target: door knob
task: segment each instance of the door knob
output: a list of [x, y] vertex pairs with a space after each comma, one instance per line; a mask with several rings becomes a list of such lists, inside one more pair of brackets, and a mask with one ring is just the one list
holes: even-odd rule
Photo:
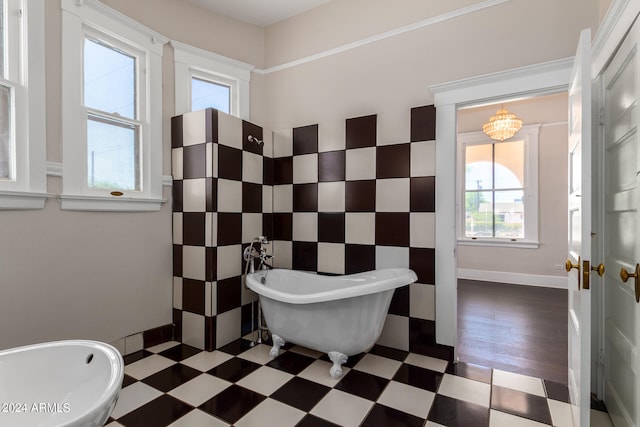
[[580, 265], [579, 260], [577, 264], [573, 264], [570, 259], [567, 259], [565, 263], [565, 270], [570, 273], [571, 269], [577, 269], [579, 272], [580, 268]]
[[640, 302], [640, 264], [636, 264], [635, 271], [634, 273], [630, 273], [623, 267], [620, 272], [620, 276], [623, 282], [627, 282], [629, 278], [634, 277], [635, 292], [636, 302]]
[[597, 267], [592, 266], [591, 269], [592, 271], [596, 271], [599, 276], [601, 277], [603, 276], [605, 271], [605, 267], [604, 264], [600, 263]]

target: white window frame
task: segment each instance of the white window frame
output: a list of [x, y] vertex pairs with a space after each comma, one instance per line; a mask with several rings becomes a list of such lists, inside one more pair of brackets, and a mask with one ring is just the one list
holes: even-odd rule
[[[162, 64], [163, 46], [168, 39], [95, 0], [62, 0], [62, 85], [63, 193], [60, 197], [62, 210], [115, 211], [158, 211], [163, 203], [162, 194], [163, 183], [162, 170]], [[136, 76], [140, 150], [140, 175], [141, 187], [138, 191], [128, 190], [116, 191], [89, 187], [87, 176], [87, 115], [89, 110], [84, 106], [83, 85], [83, 43], [86, 35], [128, 47], [127, 51], [136, 54], [138, 67]]]
[[539, 247], [538, 230], [539, 213], [538, 208], [538, 140], [540, 124], [523, 126], [511, 140], [522, 140], [524, 144], [524, 184], [523, 188], [524, 194], [523, 198], [524, 206], [524, 223], [525, 237], [517, 239], [493, 237], [465, 237], [465, 160], [466, 147], [472, 145], [501, 143], [490, 138], [481, 131], [462, 133], [458, 134], [457, 138], [458, 156], [457, 197], [458, 244], [463, 245], [497, 246], [533, 248]]
[[14, 143], [13, 162], [13, 175], [11, 180], [0, 180], [0, 209], [42, 209], [47, 198], [52, 196], [46, 193], [46, 115], [44, 95], [45, 91], [45, 72], [44, 35], [45, 5], [44, 0], [6, 0], [4, 14], [7, 20], [7, 28], [5, 32], [5, 42], [8, 46], [7, 56], [4, 61], [11, 66], [7, 69], [7, 75], [2, 84], [12, 90], [12, 130]]
[[255, 66], [172, 40], [171, 44], [174, 51], [175, 75], [175, 114], [180, 115], [191, 111], [191, 81], [193, 77], [205, 80], [231, 88], [230, 101], [230, 114], [245, 120], [250, 120], [250, 86], [251, 72]]

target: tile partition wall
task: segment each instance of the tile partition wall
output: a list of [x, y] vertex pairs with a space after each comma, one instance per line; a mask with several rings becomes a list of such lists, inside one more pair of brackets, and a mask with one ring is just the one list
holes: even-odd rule
[[263, 175], [271, 176], [268, 164], [263, 158], [264, 147], [248, 140], [249, 134], [263, 141], [270, 147], [270, 133], [264, 133], [261, 127], [213, 109], [207, 109], [172, 117], [173, 229], [173, 257], [174, 279], [173, 314], [175, 339], [200, 349], [213, 350], [239, 338], [250, 330], [251, 296], [244, 288], [242, 281], [243, 265], [242, 250], [255, 237], [263, 234], [263, 221], [270, 221], [270, 216], [262, 213], [270, 210], [271, 200], [269, 178], [266, 183]]
[[377, 140], [378, 116], [372, 115], [347, 119], [340, 137], [324, 137], [323, 124], [314, 124], [274, 133], [273, 230], [275, 266], [316, 272], [323, 274], [348, 274], [387, 267], [409, 267], [418, 274], [418, 282], [396, 290], [379, 344], [451, 360], [453, 356], [452, 348], [435, 344], [435, 107], [430, 105], [411, 109], [410, 142], [385, 145]]

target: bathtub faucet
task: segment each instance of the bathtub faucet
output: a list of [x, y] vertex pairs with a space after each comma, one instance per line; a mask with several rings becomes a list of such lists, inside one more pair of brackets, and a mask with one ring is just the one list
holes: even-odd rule
[[[265, 246], [270, 243], [265, 236], [258, 236], [253, 239], [251, 243], [243, 252], [243, 258], [246, 262], [245, 273], [253, 273], [256, 271], [255, 264], [255, 260], [259, 259], [258, 269], [266, 269], [270, 266], [265, 262], [274, 256], [267, 254]], [[260, 245], [260, 251], [256, 250], [254, 244], [257, 243]]]

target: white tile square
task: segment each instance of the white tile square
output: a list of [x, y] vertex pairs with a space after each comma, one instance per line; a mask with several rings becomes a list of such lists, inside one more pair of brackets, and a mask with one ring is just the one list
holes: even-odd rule
[[218, 162], [219, 157], [218, 150], [219, 152], [219, 147], [218, 143], [214, 143], [212, 147], [212, 177], [213, 177], [217, 178], [218, 176], [219, 167]]
[[242, 154], [243, 158], [242, 170], [243, 182], [249, 182], [259, 184], [263, 184], [263, 159], [260, 155], [247, 151], [243, 151]]
[[332, 363], [322, 360], [316, 360], [299, 374], [298, 375], [299, 377], [333, 388], [349, 371], [351, 369], [345, 366], [342, 367], [343, 373], [342, 377], [334, 380], [330, 375], [330, 370], [332, 366]]
[[359, 426], [373, 406], [373, 402], [364, 399], [348, 393], [333, 389], [310, 411], [311, 414], [327, 420], [344, 427], [351, 427]]
[[369, 148], [350, 149], [346, 151], [346, 181], [357, 180], [367, 180], [376, 178], [376, 147], [367, 147]]
[[181, 400], [195, 407], [197, 407], [233, 384], [215, 376], [204, 373], [168, 392], [168, 394]]
[[188, 179], [183, 181], [183, 212], [206, 212], [206, 182], [204, 178], [201, 179]]
[[378, 135], [378, 146], [394, 144], [400, 143], [404, 143], [410, 140], [411, 118], [409, 112], [401, 108], [394, 108], [379, 114], [377, 119]]
[[415, 142], [411, 143], [410, 166], [410, 177], [416, 177], [435, 176], [435, 165], [436, 145], [435, 141], [423, 141], [419, 142]]
[[377, 402], [384, 405], [421, 418], [427, 418], [431, 406], [436, 395], [432, 392], [394, 381], [391, 381], [379, 398]]
[[347, 212], [345, 215], [345, 243], [350, 244], [356, 244], [375, 245], [375, 213], [355, 213]]
[[354, 367], [354, 369], [365, 372], [385, 378], [390, 379], [394, 376], [402, 364], [402, 362], [395, 360], [371, 354], [366, 354]]
[[177, 362], [157, 354], [154, 354], [125, 366], [125, 374], [126, 374], [138, 380], [141, 380], [147, 377], [173, 365]]
[[406, 351], [409, 351], [409, 317], [390, 314], [387, 314], [384, 326], [380, 337], [377, 342], [378, 344]]
[[273, 213], [273, 186], [263, 185], [262, 189], [263, 195], [262, 193], [263, 208], [262, 206], [263, 213]]
[[307, 154], [305, 155], [298, 155], [293, 157], [293, 184], [314, 183], [318, 182], [318, 154]]
[[263, 129], [263, 155], [264, 157], [273, 158], [273, 132]]
[[[205, 212], [205, 246], [210, 247], [215, 246], [217, 238], [217, 215], [211, 212]], [[214, 223], [216, 225], [214, 228]], [[215, 240], [213, 239], [215, 235]]]
[[183, 214], [180, 212], [174, 212], [172, 215], [172, 226], [173, 244], [181, 245], [183, 241]]
[[232, 277], [239, 276], [243, 273], [241, 261], [242, 253], [242, 245], [230, 245], [226, 246], [217, 246], [217, 279], [220, 280]]
[[223, 352], [216, 350], [212, 352], [205, 351], [198, 353], [182, 361], [181, 364], [183, 364], [198, 370], [205, 372], [225, 362], [233, 357], [233, 356]]
[[423, 319], [426, 320], [435, 320], [435, 286], [433, 285], [416, 283], [411, 283], [409, 288], [410, 296], [410, 317]]
[[323, 182], [318, 184], [318, 212], [345, 212], [345, 181], [340, 182]]
[[275, 400], [268, 398], [234, 424], [238, 427], [263, 427], [265, 424], [265, 420], [268, 420], [268, 425], [282, 427], [293, 427], [307, 414], [298, 409]]
[[183, 172], [184, 162], [183, 153], [184, 149], [181, 147], [179, 148], [172, 148], [171, 153], [172, 151], [172, 176], [173, 180], [183, 180]]
[[325, 273], [345, 274], [345, 244], [327, 243], [320, 242], [318, 245], [318, 265], [317, 267], [318, 271]]
[[168, 426], [169, 427], [228, 427], [228, 424], [198, 409], [195, 409]]
[[[548, 399], [547, 400], [552, 418], [553, 426], [558, 427], [573, 427], [573, 422], [571, 405], [567, 403]], [[597, 425], [592, 423], [593, 426]]]
[[498, 369], [494, 369], [492, 383], [495, 385], [516, 390], [543, 397], [546, 397], [543, 384], [541, 379], [533, 377], [515, 373], [503, 371]]
[[278, 130], [273, 132], [273, 152], [275, 158], [293, 156], [293, 128], [289, 128], [284, 130]]
[[255, 363], [263, 365], [269, 362], [273, 359], [269, 354], [271, 346], [264, 344], [258, 344], [250, 349], [238, 355], [238, 357], [247, 360], [251, 361]]
[[378, 179], [376, 183], [376, 212], [410, 212], [410, 182], [409, 178], [393, 178], [391, 179]]
[[273, 211], [276, 213], [288, 213], [293, 211], [293, 185], [289, 184], [285, 185], [277, 185], [273, 186]]
[[242, 182], [238, 181], [223, 179], [218, 179], [217, 183], [218, 189], [218, 196], [217, 200], [218, 206], [218, 212], [227, 212], [238, 213], [242, 212]]
[[429, 248], [435, 248], [435, 213], [429, 212], [423, 213], [410, 213], [410, 247]]
[[237, 384], [243, 387], [257, 392], [263, 395], [268, 396], [273, 393], [294, 377], [293, 375], [283, 371], [266, 366], [263, 366], [240, 380]]
[[342, 150], [346, 148], [346, 124], [345, 120], [332, 120], [327, 122], [323, 122], [318, 125], [318, 152], [324, 152]]
[[218, 143], [239, 149], [242, 149], [243, 142], [242, 137], [242, 120], [238, 118], [219, 111], [218, 114]]
[[112, 418], [119, 418], [132, 411], [155, 399], [163, 394], [162, 392], [141, 382], [136, 382], [126, 387], [121, 390], [116, 404], [111, 415]]
[[425, 427], [447, 427], [442, 425], [431, 421], [427, 421], [427, 424], [426, 422]]
[[204, 343], [205, 331], [205, 321], [204, 316], [192, 313], [187, 311], [182, 311], [182, 342], [185, 344], [190, 345], [199, 349], [204, 349], [205, 341]]
[[183, 116], [183, 146], [188, 146], [207, 142], [206, 139], [206, 128], [205, 109], [193, 112], [185, 113]]
[[457, 399], [477, 404], [486, 407], [490, 406], [491, 385], [461, 377], [453, 375], [445, 374], [438, 390], [438, 394], [445, 395]]
[[188, 246], [182, 246], [183, 256], [183, 277], [198, 280], [204, 281], [206, 277], [206, 251], [205, 247], [197, 246]]
[[182, 278], [180, 277], [175, 277], [174, 275], [173, 280], [173, 308], [175, 308], [181, 310], [182, 308]]
[[408, 364], [416, 366], [438, 372], [444, 373], [449, 363], [445, 360], [435, 358], [423, 355], [416, 354], [411, 352], [407, 357], [404, 362]]
[[125, 338], [122, 338], [115, 340], [108, 343], [117, 349], [116, 350], [123, 356], [127, 355], [126, 354], [125, 339]]
[[375, 250], [376, 262], [376, 269], [389, 268], [409, 268], [409, 248], [405, 247], [383, 246], [376, 246]]
[[242, 213], [242, 243], [250, 243], [254, 238], [263, 234], [262, 231], [263, 219], [261, 213]]
[[492, 427], [548, 427], [548, 425], [531, 420], [506, 413], [492, 409], [490, 412], [490, 419], [489, 426]]
[[292, 236], [294, 241], [298, 241], [317, 242], [318, 238], [317, 236], [318, 228], [318, 213], [306, 213], [294, 212], [292, 216]]
[[167, 341], [169, 342], [162, 343], [152, 347], [147, 348], [147, 350], [153, 353], [159, 353], [180, 344], [180, 342], [176, 341]]
[[274, 266], [279, 268], [292, 269], [292, 241], [273, 241], [274, 255]]
[[131, 354], [138, 351], [142, 350], [144, 347], [143, 333], [133, 334], [125, 337], [125, 354]]
[[237, 308], [218, 315], [216, 316], [216, 347], [218, 348], [227, 344], [239, 338], [240, 338], [241, 328], [241, 308]]
[[590, 412], [590, 422], [591, 426], [598, 427], [614, 427], [612, 422], [608, 414], [608, 413], [600, 411], [594, 410], [592, 409]]

